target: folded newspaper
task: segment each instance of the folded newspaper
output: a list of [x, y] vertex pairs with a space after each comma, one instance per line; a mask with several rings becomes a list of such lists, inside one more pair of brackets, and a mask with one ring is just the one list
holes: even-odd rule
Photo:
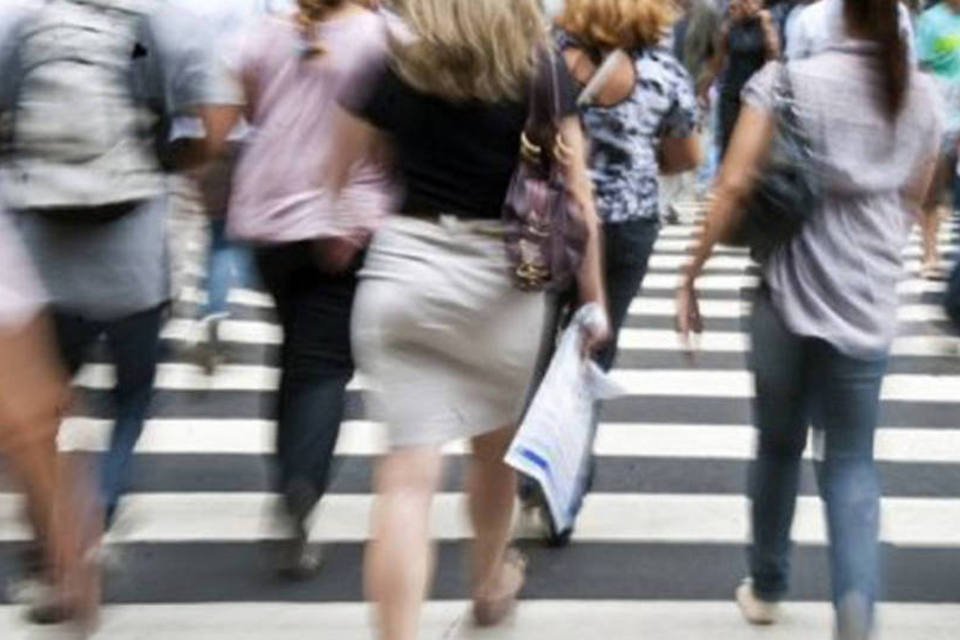
[[539, 483], [556, 529], [562, 531], [572, 527], [586, 477], [583, 471], [589, 460], [593, 441], [593, 424], [596, 401], [625, 395], [625, 390], [615, 383], [591, 360], [582, 356], [584, 329], [596, 323], [606, 323], [605, 313], [596, 303], [580, 308], [561, 337], [546, 374], [524, 418], [505, 459], [506, 463]]

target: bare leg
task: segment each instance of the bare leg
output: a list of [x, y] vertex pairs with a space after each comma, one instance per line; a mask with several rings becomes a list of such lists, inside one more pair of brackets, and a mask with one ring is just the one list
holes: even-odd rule
[[469, 469], [468, 486], [470, 515], [476, 537], [472, 550], [473, 592], [475, 597], [495, 597], [513, 585], [503, 585], [505, 553], [511, 539], [514, 508], [517, 492], [517, 479], [515, 471], [502, 461], [516, 432], [513, 426], [473, 439], [473, 458]]
[[393, 451], [380, 464], [376, 481], [378, 496], [374, 511], [372, 539], [366, 554], [365, 580], [368, 598], [376, 604], [380, 640], [417, 640], [421, 609], [430, 587], [434, 565], [434, 553], [430, 537], [430, 513], [433, 499], [442, 478], [443, 466], [441, 449], [431, 447]]
[[60, 412], [66, 401], [66, 383], [51, 352], [48, 329], [44, 320], [39, 320], [18, 331], [0, 333], [0, 418], [2, 439], [0, 446], [25, 492], [28, 512], [35, 534], [45, 553], [51, 581], [57, 588], [60, 605], [69, 608], [86, 620], [92, 622], [99, 594], [95, 573], [84, 561], [85, 542], [92, 542], [92, 536], [84, 536], [85, 506], [80, 499], [85, 484], [65, 457], [58, 455], [56, 441]]

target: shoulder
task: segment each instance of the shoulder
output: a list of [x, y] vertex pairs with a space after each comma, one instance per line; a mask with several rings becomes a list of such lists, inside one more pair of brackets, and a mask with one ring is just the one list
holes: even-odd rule
[[648, 74], [652, 71], [658, 74], [662, 79], [674, 84], [683, 84], [692, 83], [691, 77], [687, 69], [677, 58], [672, 51], [664, 47], [656, 47], [640, 51], [636, 56], [637, 64], [641, 71], [641, 75]]
[[917, 23], [922, 26], [930, 26], [934, 23], [939, 21], [943, 16], [943, 6], [939, 3], [921, 13]]

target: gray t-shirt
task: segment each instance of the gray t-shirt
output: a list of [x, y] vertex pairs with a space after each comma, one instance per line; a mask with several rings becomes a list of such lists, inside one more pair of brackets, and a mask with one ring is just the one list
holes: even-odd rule
[[[23, 213], [18, 216], [18, 226], [55, 307], [96, 319], [114, 319], [155, 307], [167, 301], [170, 295], [166, 229], [169, 198], [162, 196], [141, 206], [136, 211], [109, 222], [63, 222], [39, 215]], [[164, 3], [146, 22], [144, 32], [147, 54], [136, 66], [135, 84], [143, 93], [143, 98], [163, 108], [167, 114], [183, 113], [202, 104], [235, 103], [234, 89], [225, 85], [214, 64], [215, 53], [202, 21], [187, 11]], [[19, 21], [28, 18], [25, 11], [5, 15], [0, 31], [0, 78], [10, 78], [15, 72], [12, 55], [17, 44], [15, 34]], [[9, 108], [14, 97], [8, 82], [0, 81], [0, 109]]]
[[[944, 119], [935, 88], [926, 76], [914, 71], [905, 105], [898, 118], [891, 123], [876, 96], [881, 79], [877, 78], [869, 43], [847, 41], [818, 56], [789, 65], [801, 118], [816, 152], [827, 184], [823, 205], [794, 240], [771, 257], [764, 274], [774, 302], [788, 326], [795, 334], [823, 339], [850, 356], [871, 357], [887, 352], [896, 334], [898, 298], [896, 287], [903, 277], [902, 255], [914, 217], [903, 195], [938, 150]], [[746, 105], [770, 110], [780, 63], [772, 63], [759, 72], [742, 92]]]

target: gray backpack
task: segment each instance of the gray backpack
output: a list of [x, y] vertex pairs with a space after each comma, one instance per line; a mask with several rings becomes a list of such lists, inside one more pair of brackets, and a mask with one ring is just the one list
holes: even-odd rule
[[106, 211], [124, 212], [161, 193], [163, 182], [151, 135], [154, 117], [144, 103], [135, 97], [133, 68], [135, 52], [144, 51], [137, 38], [146, 17], [141, 0], [49, 0], [26, 20], [19, 34], [16, 98], [12, 116], [11, 154], [4, 192], [15, 209], [70, 213], [74, 217]]

